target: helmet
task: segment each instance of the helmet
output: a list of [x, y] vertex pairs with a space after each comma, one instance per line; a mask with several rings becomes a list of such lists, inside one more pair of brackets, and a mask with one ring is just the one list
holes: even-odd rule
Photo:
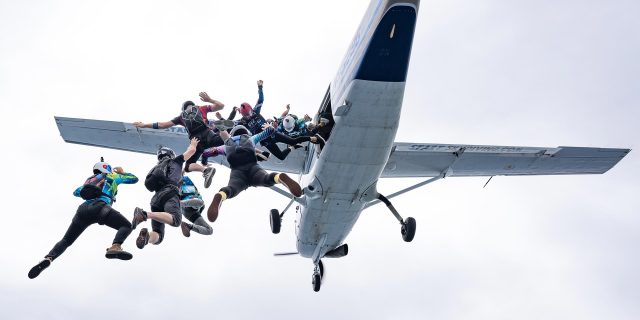
[[186, 110], [187, 107], [191, 106], [195, 106], [195, 103], [191, 101], [185, 101], [182, 106], [182, 109], [183, 111]]
[[112, 168], [108, 163], [104, 162], [98, 162], [93, 166], [93, 170], [94, 174], [105, 173], [110, 173], [112, 172]]
[[286, 131], [289, 132], [293, 131], [295, 124], [295, 120], [292, 116], [288, 115], [283, 119], [283, 126]]
[[236, 136], [244, 134], [251, 136], [251, 134], [247, 128], [245, 126], [241, 125], [237, 125], [231, 130], [230, 135], [232, 136]]
[[171, 149], [167, 147], [162, 147], [158, 149], [157, 153], [157, 157], [159, 161], [166, 157], [170, 157], [171, 159], [175, 158], [175, 152]]
[[252, 113], [252, 108], [250, 104], [246, 102], [243, 102], [240, 107], [239, 110], [240, 113], [244, 116], [250, 116]]

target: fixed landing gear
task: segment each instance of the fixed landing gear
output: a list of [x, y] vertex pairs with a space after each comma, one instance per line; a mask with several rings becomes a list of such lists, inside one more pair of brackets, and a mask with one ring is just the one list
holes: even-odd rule
[[314, 292], [318, 292], [320, 290], [322, 278], [324, 274], [324, 268], [323, 264], [321, 260], [319, 260], [314, 269], [314, 272], [312, 276], [312, 284]]
[[416, 221], [414, 218], [410, 217], [404, 220], [399, 214], [395, 208], [387, 198], [381, 194], [378, 194], [377, 198], [387, 206], [387, 207], [399, 221], [401, 225], [401, 231], [402, 237], [405, 242], [411, 242], [415, 236], [416, 226]]
[[280, 232], [281, 226], [282, 218], [287, 210], [288, 210], [293, 203], [295, 199], [292, 199], [285, 208], [281, 214], [277, 209], [271, 209], [270, 212], [270, 225], [272, 233], [277, 234]]

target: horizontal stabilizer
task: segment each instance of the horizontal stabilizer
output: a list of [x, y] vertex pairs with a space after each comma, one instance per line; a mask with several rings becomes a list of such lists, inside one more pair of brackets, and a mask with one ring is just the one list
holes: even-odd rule
[[447, 177], [514, 175], [550, 175], [573, 174], [600, 174], [609, 170], [630, 152], [630, 149], [599, 148], [583, 147], [562, 147], [550, 148], [503, 146], [468, 145], [401, 143], [395, 143], [390, 156], [381, 177], [434, 177], [443, 174]]

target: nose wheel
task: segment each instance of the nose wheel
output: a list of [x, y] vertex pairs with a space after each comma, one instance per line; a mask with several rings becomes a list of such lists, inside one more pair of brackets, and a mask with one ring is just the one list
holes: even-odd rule
[[323, 264], [321, 260], [320, 259], [317, 265], [315, 266], [313, 275], [312, 276], [312, 284], [314, 292], [318, 292], [320, 290], [323, 274], [324, 276], [324, 268]]

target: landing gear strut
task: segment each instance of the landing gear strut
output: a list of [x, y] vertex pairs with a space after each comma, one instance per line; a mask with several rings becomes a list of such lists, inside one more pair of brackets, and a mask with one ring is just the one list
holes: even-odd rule
[[270, 212], [270, 225], [272, 233], [277, 234], [280, 232], [282, 218], [287, 210], [288, 210], [293, 203], [295, 199], [292, 199], [285, 208], [281, 214], [277, 209], [271, 209]]
[[405, 242], [411, 242], [415, 236], [416, 226], [416, 221], [414, 218], [410, 217], [404, 220], [399, 214], [393, 205], [386, 197], [381, 194], [378, 194], [377, 198], [386, 205], [388, 209], [389, 209], [401, 224], [401, 231], [402, 237]]

